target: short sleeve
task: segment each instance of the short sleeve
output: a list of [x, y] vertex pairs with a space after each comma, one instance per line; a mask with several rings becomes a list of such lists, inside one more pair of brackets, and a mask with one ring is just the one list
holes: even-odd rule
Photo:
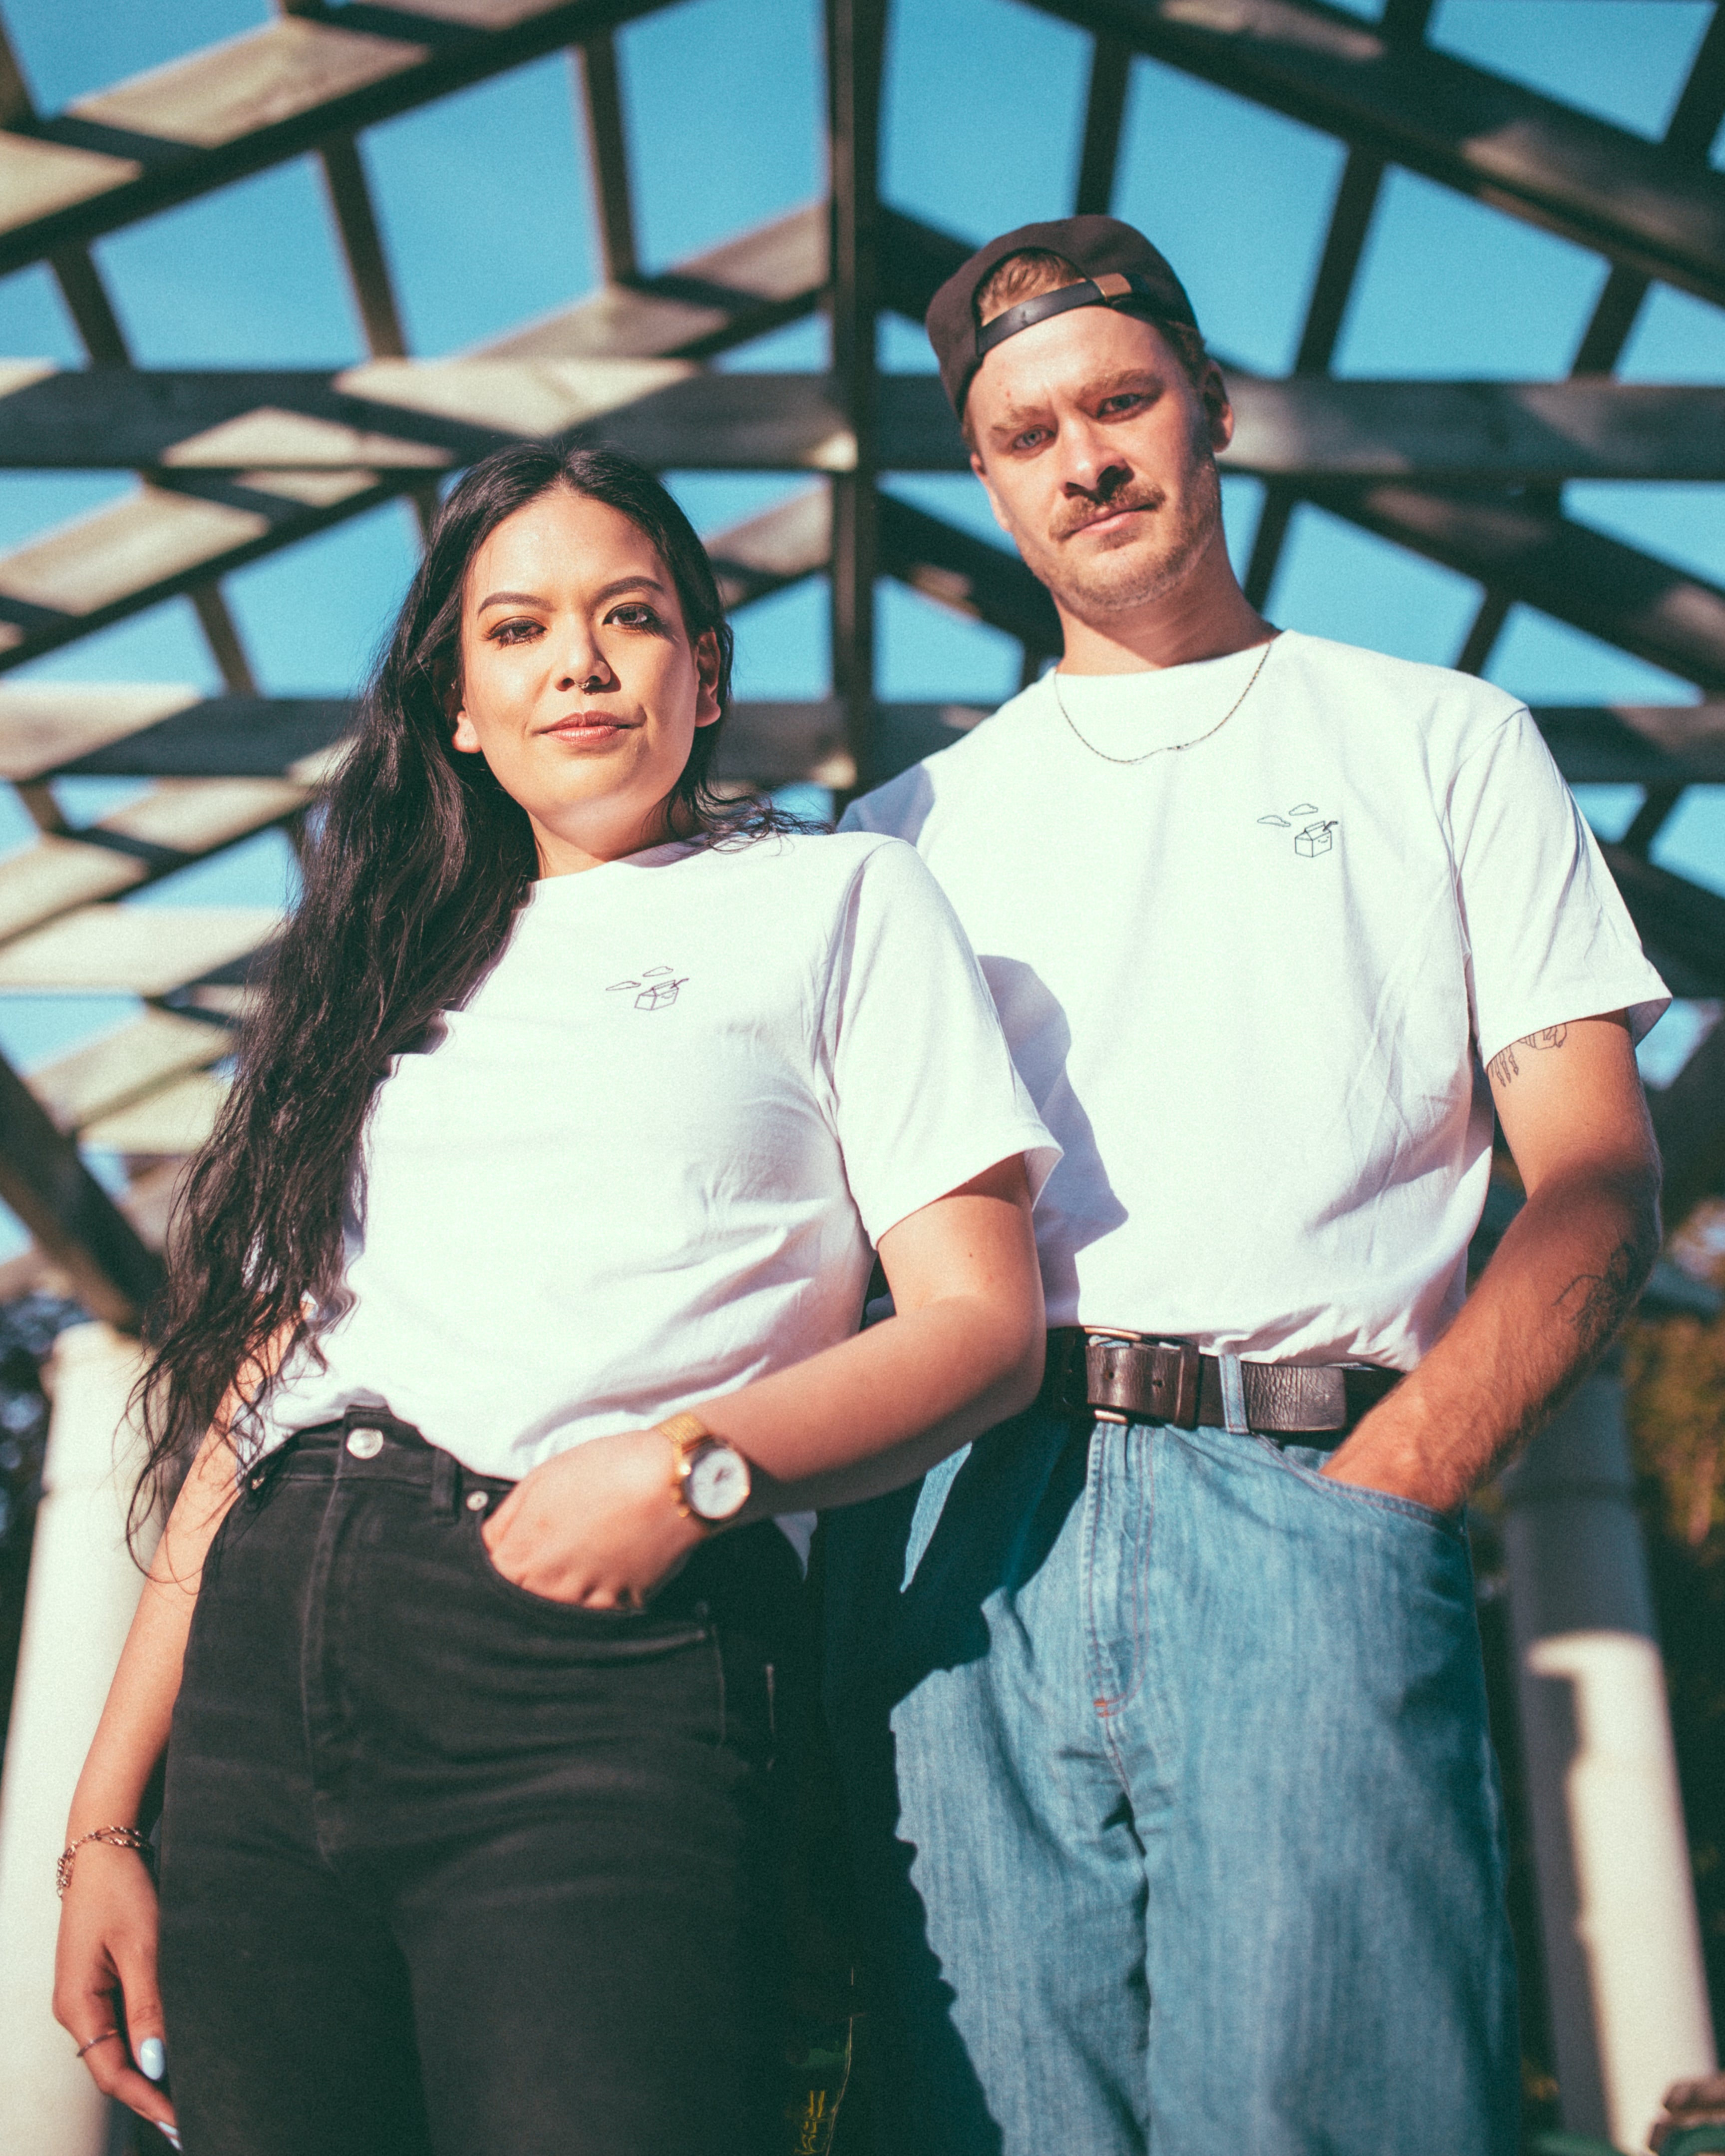
[[1639, 1041], [1668, 1006], [1670, 993], [1647, 957], [1597, 844], [1527, 710], [1517, 710], [1462, 762], [1450, 788], [1449, 824], [1469, 950], [1472, 1015], [1480, 1054], [1487, 1061], [1506, 1045], [1544, 1028], [1622, 1009], [1627, 1011], [1632, 1039]]
[[836, 1129], [853, 1197], [871, 1243], [904, 1219], [1014, 1153], [1024, 1155], [1033, 1198], [1039, 1194], [1061, 1152], [1038, 1116], [1014, 1068], [988, 988], [952, 908], [914, 848], [891, 839], [870, 850], [852, 882], [829, 960], [823, 1031]]

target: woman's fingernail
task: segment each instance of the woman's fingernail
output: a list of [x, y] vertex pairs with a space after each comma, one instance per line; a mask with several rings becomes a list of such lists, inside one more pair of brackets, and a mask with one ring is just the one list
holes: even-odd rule
[[151, 2081], [162, 2080], [166, 2066], [165, 2050], [162, 2040], [154, 2036], [143, 2039], [136, 2048], [136, 2061], [140, 2071]]
[[177, 2152], [182, 2148], [181, 2138], [176, 2128], [165, 2123], [156, 2124], [155, 2129]]

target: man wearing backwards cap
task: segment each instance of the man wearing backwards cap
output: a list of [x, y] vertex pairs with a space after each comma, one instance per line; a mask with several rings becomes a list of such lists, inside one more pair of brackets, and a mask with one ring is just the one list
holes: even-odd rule
[[[1065, 1150], [1037, 1212], [1051, 1334], [1043, 1398], [906, 1493], [834, 1521], [829, 1679], [867, 1927], [882, 2147], [892, 2155], [1154, 2151], [1154, 2156], [1508, 2156], [1517, 2145], [1516, 2015], [1497, 1810], [1461, 1506], [1596, 1356], [1633, 1303], [1657, 1248], [1657, 1167], [1632, 1050], [1667, 997], [1525, 708], [1478, 680], [1268, 626], [1240, 593], [1224, 545], [1215, 460], [1233, 417], [1178, 278], [1139, 233], [1109, 218], [1076, 218], [1011, 232], [976, 254], [935, 297], [927, 326], [995, 513], [1060, 609], [1063, 662], [970, 735], [855, 805], [846, 822], [915, 842], [964, 920], [1039, 1110]], [[1488, 1183], [1494, 1101], [1528, 1200], [1464, 1307], [1465, 1256]]]

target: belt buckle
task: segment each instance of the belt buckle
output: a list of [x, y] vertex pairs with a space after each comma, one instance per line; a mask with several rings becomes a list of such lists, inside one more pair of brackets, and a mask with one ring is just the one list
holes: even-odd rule
[[[1199, 1423], [1202, 1353], [1195, 1342], [1184, 1339], [1168, 1339], [1153, 1342], [1157, 1355], [1151, 1372], [1151, 1389], [1163, 1410], [1155, 1419], [1183, 1430], [1196, 1430]], [[1172, 1368], [1164, 1358], [1173, 1358]]]
[[[1079, 1332], [1080, 1351], [1069, 1365], [1066, 1383], [1067, 1404], [1095, 1420], [1126, 1426], [1133, 1418], [1105, 1404], [1109, 1387], [1101, 1371], [1092, 1378], [1091, 1348], [1116, 1345], [1139, 1348], [1150, 1344], [1146, 1335], [1122, 1328], [1086, 1328]], [[1081, 1378], [1077, 1401], [1070, 1399], [1073, 1376]]]
[[[1198, 1427], [1202, 1353], [1195, 1342], [1182, 1339], [1160, 1339], [1118, 1328], [1097, 1329], [1084, 1334], [1087, 1407], [1097, 1419], [1124, 1424], [1136, 1419], [1147, 1419], [1189, 1430]], [[1129, 1351], [1117, 1359], [1106, 1352], [1116, 1346]], [[1101, 1352], [1092, 1359], [1092, 1348]]]

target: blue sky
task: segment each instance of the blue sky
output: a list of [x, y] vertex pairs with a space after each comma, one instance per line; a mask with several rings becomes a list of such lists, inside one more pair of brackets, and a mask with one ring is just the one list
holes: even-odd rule
[[[362, 141], [412, 349], [428, 355], [462, 350], [593, 288], [598, 256], [571, 69], [561, 54], [369, 131]], [[662, 265], [814, 197], [823, 184], [822, 91], [818, 0], [691, 0], [624, 28], [619, 43], [643, 259]], [[1179, 267], [1218, 353], [1271, 373], [1290, 364], [1343, 155], [1336, 141], [1153, 62], [1134, 63], [1114, 208], [1147, 229]], [[888, 57], [882, 184], [891, 202], [971, 239], [1067, 208], [1076, 175], [1091, 44], [1075, 27], [1013, 0], [896, 0]], [[1600, 258], [1408, 173], [1387, 180], [1335, 362], [1348, 375], [1543, 377], [1565, 372], [1605, 275]], [[100, 241], [95, 250], [141, 364], [337, 364], [361, 356], [362, 342], [314, 167], [301, 160]], [[1428, 35], [1439, 46], [1651, 136], [1660, 134], [1710, 15], [1702, 0], [1439, 0]], [[338, 693], [356, 686], [411, 571], [416, 540], [408, 512], [393, 505], [229, 578], [226, 589], [264, 689]], [[1472, 583], [1304, 507], [1296, 515], [1268, 611], [1281, 623], [1443, 663], [1453, 659], [1481, 596]], [[5, 0], [4, 17], [42, 110], [271, 19], [267, 0]], [[998, 701], [1017, 685], [1017, 646], [890, 584], [880, 594], [880, 687], [885, 696]], [[1692, 701], [1692, 687], [1527, 609], [1516, 611], [1492, 660], [1491, 677], [1533, 701]], [[1568, 490], [1571, 515], [1725, 583], [1725, 488], [1592, 485]], [[187, 604], [176, 601], [59, 653], [32, 670], [53, 680], [163, 680], [218, 685]], [[738, 687], [746, 696], [818, 695], [827, 688], [825, 594], [810, 584], [740, 617]], [[1725, 379], [1725, 313], [1660, 287], [1644, 308], [1620, 372], [1643, 381]], [[125, 1016], [118, 999], [0, 998], [0, 1046], [28, 1068]], [[127, 492], [124, 475], [0, 475], [0, 547]], [[159, 886], [135, 902], [269, 901], [291, 885], [285, 846], [272, 836]], [[0, 280], [0, 352], [79, 361], [80, 349], [45, 270]], [[1666, 865], [1725, 891], [1725, 805], [1710, 788], [1690, 794], [1655, 850]], [[697, 525], [711, 530], [764, 506], [805, 480], [672, 475]], [[973, 481], [947, 477], [893, 481], [905, 496], [998, 539]], [[824, 326], [810, 321], [732, 357], [729, 366], [820, 367]], [[881, 325], [883, 362], [902, 372], [932, 366], [919, 330], [891, 319]], [[1230, 480], [1226, 511], [1236, 559], [1250, 547], [1259, 495], [1251, 481]], [[1634, 793], [1600, 788], [1584, 804], [1609, 834], [1633, 814]], [[74, 819], [103, 813], [118, 790], [88, 781], [66, 789]], [[0, 850], [28, 841], [23, 809], [0, 788]]]

